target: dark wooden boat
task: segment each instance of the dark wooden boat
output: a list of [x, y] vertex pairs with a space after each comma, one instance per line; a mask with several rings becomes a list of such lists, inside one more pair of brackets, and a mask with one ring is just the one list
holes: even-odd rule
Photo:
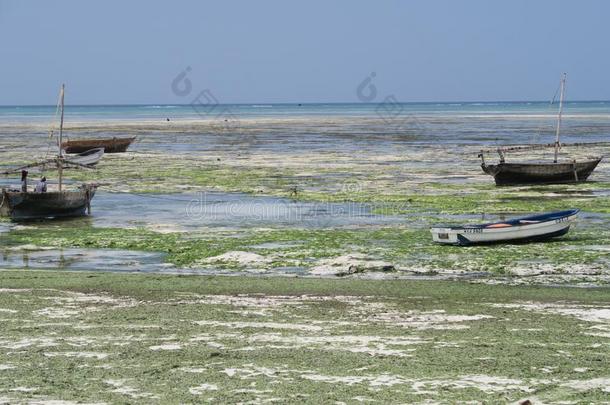
[[[566, 74], [564, 73], [561, 80], [561, 89], [555, 142], [551, 144], [522, 146], [508, 146], [500, 147], [494, 150], [482, 150], [479, 156], [482, 161], [481, 167], [484, 172], [494, 177], [496, 185], [544, 184], [558, 183], [585, 182], [603, 158], [599, 156], [589, 157], [584, 160], [573, 159], [565, 161], [558, 161], [559, 149], [563, 146], [559, 140], [563, 106], [563, 100], [565, 89]], [[554, 148], [554, 158], [552, 162], [517, 162], [506, 163], [505, 154], [509, 152], [548, 148]], [[501, 156], [498, 164], [486, 164], [484, 154], [495, 150]], [[574, 144], [579, 146], [588, 144]]]
[[15, 190], [2, 188], [0, 200], [0, 216], [6, 216], [16, 220], [78, 216], [90, 214], [90, 204], [98, 185], [92, 184], [83, 184], [75, 190], [63, 190], [62, 173], [66, 165], [88, 167], [86, 164], [67, 160], [64, 155], [61, 148], [62, 142], [64, 110], [64, 85], [61, 86], [60, 97], [61, 117], [59, 129], [59, 136], [57, 144], [58, 150], [58, 155], [52, 159], [48, 159], [42, 162], [35, 163], [24, 167], [43, 166], [54, 165], [59, 173], [58, 191], [31, 192], [27, 190], [27, 185], [22, 185], [23, 190]]
[[96, 189], [96, 185], [83, 185], [80, 189], [67, 191], [55, 191], [40, 193], [15, 191], [3, 189], [0, 204], [0, 216], [5, 216], [15, 220], [83, 216], [90, 213], [90, 203], [95, 194]]
[[66, 141], [61, 144], [63, 149], [67, 153], [82, 153], [95, 148], [103, 148], [105, 153], [120, 153], [125, 152], [130, 145], [135, 139], [135, 137], [123, 138], [118, 138], [114, 137], [109, 139], [86, 139]]
[[586, 180], [602, 159], [602, 157], [581, 161], [550, 163], [509, 163], [503, 162], [488, 165], [484, 163], [481, 165], [484, 172], [494, 177], [496, 185], [540, 184], [566, 183], [575, 182], [581, 182]]

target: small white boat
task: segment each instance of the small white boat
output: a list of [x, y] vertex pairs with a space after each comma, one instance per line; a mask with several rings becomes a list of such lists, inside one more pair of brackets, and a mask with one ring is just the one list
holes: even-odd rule
[[68, 154], [64, 155], [65, 163], [74, 163], [78, 165], [93, 166], [97, 164], [104, 154], [104, 148], [96, 148], [77, 154]]
[[579, 209], [554, 212], [514, 219], [502, 222], [475, 225], [453, 226], [438, 226], [431, 228], [434, 242], [449, 244], [464, 245], [505, 242], [517, 242], [538, 241], [565, 235], [578, 216]]

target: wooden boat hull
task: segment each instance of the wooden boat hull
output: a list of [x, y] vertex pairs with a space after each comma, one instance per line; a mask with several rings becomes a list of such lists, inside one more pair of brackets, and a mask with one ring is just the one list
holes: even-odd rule
[[447, 244], [464, 245], [508, 242], [512, 243], [536, 241], [541, 241], [564, 235], [569, 231], [570, 227], [576, 220], [579, 210], [576, 209], [514, 219], [503, 222], [458, 227], [446, 226], [431, 227], [434, 242]]
[[76, 163], [80, 165], [95, 166], [104, 155], [104, 148], [95, 148], [79, 154], [73, 155], [66, 155], [65, 158], [66, 163]]
[[484, 172], [494, 177], [496, 185], [542, 184], [581, 182], [585, 181], [596, 167], [602, 158], [597, 158], [589, 160], [572, 163], [501, 163], [493, 165], [482, 164], [482, 168]]
[[2, 190], [2, 197], [0, 204], [0, 216], [5, 216], [15, 219], [32, 219], [83, 216], [89, 211], [90, 203], [95, 194], [95, 187], [87, 186], [79, 190], [71, 191], [37, 193], [29, 192], [25, 193], [21, 192]]
[[88, 139], [67, 141], [62, 143], [62, 149], [64, 149], [66, 153], [82, 153], [95, 148], [103, 148], [105, 153], [120, 153], [125, 152], [130, 145], [135, 140], [134, 136], [129, 138], [94, 139]]

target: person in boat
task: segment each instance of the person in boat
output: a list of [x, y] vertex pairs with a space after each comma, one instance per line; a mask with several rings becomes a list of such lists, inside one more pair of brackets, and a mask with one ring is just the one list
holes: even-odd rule
[[25, 193], [27, 192], [27, 179], [28, 171], [26, 170], [22, 170], [21, 175], [21, 191]]
[[35, 188], [35, 192], [38, 193], [43, 193], [47, 192], [47, 186], [46, 177], [42, 177], [42, 179], [36, 184]]

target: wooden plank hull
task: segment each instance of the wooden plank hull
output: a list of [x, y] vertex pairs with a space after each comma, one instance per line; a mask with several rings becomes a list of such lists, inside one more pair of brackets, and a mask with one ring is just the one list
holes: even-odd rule
[[32, 219], [81, 216], [87, 215], [88, 208], [91, 200], [95, 194], [95, 187], [89, 187], [80, 190], [70, 191], [38, 193], [29, 192], [25, 193], [21, 192], [2, 190], [2, 197], [0, 204], [0, 216], [5, 216], [15, 219]]
[[601, 160], [601, 158], [594, 159], [572, 163], [501, 163], [492, 165], [482, 164], [482, 168], [485, 173], [493, 176], [497, 185], [541, 184], [581, 182], [586, 181], [589, 176], [593, 171]]
[[134, 136], [129, 138], [94, 139], [88, 139], [68, 141], [62, 143], [62, 149], [64, 149], [66, 153], [82, 153], [95, 148], [103, 148], [105, 153], [120, 153], [125, 152], [130, 145], [135, 140]]
[[509, 221], [487, 224], [456, 227], [446, 227], [440, 226], [432, 228], [433, 241], [438, 243], [464, 245], [497, 243], [506, 242], [512, 243], [534, 241], [540, 241], [564, 235], [569, 231], [571, 225], [577, 220], [578, 209], [514, 219]]

